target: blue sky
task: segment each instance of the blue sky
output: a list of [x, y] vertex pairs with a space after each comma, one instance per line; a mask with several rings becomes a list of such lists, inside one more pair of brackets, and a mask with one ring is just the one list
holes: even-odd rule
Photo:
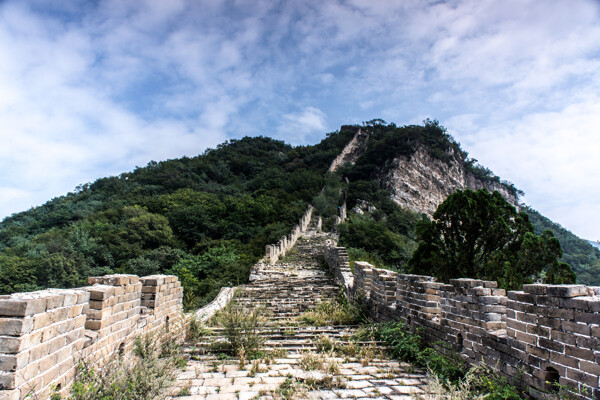
[[314, 144], [341, 125], [379, 118], [399, 124], [419, 123], [428, 117], [438, 119], [474, 158], [526, 192], [524, 201], [582, 237], [600, 240], [600, 3], [594, 0], [502, 0], [441, 1], [303, 0], [299, 1], [179, 0], [84, 1], [5, 0], [0, 5], [0, 218], [73, 190], [78, 184], [127, 171], [153, 160], [192, 156], [227, 139], [251, 135], [267, 135], [295, 144]]

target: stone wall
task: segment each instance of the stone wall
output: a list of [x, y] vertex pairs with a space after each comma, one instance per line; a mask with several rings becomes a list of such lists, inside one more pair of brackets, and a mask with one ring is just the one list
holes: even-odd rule
[[80, 359], [100, 366], [105, 358], [119, 355], [126, 358], [131, 354], [134, 341], [138, 335], [155, 334], [158, 341], [165, 332], [181, 327], [183, 289], [175, 276], [156, 275], [140, 278], [134, 275], [110, 275], [89, 278], [89, 287], [73, 289], [51, 289], [28, 293], [17, 293], [0, 297], [0, 400], [13, 400], [26, 398], [47, 399], [55, 386], [62, 395], [67, 393], [75, 375], [75, 369]]
[[419, 328], [426, 339], [443, 351], [457, 351], [463, 360], [472, 364], [483, 362], [528, 391], [530, 396], [537, 399], [552, 398], [553, 387], [547, 382], [554, 382], [577, 389], [581, 394], [569, 397], [575, 399], [600, 399], [600, 288], [580, 285], [524, 285], [523, 291], [506, 291], [497, 287], [497, 283], [473, 279], [456, 279], [447, 284], [436, 282], [434, 277], [402, 274], [377, 268], [365, 262], [354, 262], [354, 275], [348, 275], [349, 266], [344, 248], [332, 247], [327, 249], [325, 259], [339, 282], [347, 286], [347, 293], [361, 293], [366, 296], [372, 315], [377, 321], [402, 320], [413, 328]]
[[265, 251], [265, 256], [260, 262], [275, 264], [279, 259], [281, 257], [285, 256], [287, 252], [294, 246], [298, 238], [307, 230], [311, 220], [313, 211], [314, 209], [312, 205], [308, 205], [307, 209], [299, 221], [298, 225], [295, 225], [290, 234], [282, 237], [276, 244], [266, 246]]

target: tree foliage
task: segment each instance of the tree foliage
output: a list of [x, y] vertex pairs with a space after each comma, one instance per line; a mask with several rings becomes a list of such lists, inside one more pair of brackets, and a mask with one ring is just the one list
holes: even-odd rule
[[250, 268], [264, 253], [264, 245], [275, 242], [293, 226], [322, 187], [324, 174], [331, 162], [353, 135], [351, 128], [330, 134], [318, 145], [292, 147], [280, 141], [262, 137], [231, 140], [196, 157], [154, 162], [119, 176], [99, 179], [92, 183], [78, 186], [75, 192], [51, 200], [42, 206], [5, 218], [0, 224], [0, 294], [52, 287], [73, 287], [87, 285], [87, 277], [117, 272], [144, 275], [160, 273], [176, 273], [184, 285], [186, 308], [203, 306], [223, 286], [243, 283], [247, 280]]
[[571, 265], [577, 276], [577, 283], [593, 286], [600, 286], [600, 249], [594, 247], [586, 241], [581, 239], [566, 229], [544, 217], [536, 211], [528, 207], [523, 209], [528, 215], [534, 227], [534, 233], [539, 234], [546, 230], [550, 230], [560, 242], [561, 247], [563, 251], [563, 258], [565, 262]]
[[417, 226], [418, 247], [410, 261], [412, 273], [433, 275], [446, 282], [454, 278], [474, 278], [497, 281], [500, 286], [509, 289], [519, 289], [523, 284], [542, 277], [546, 273], [545, 280], [550, 283], [574, 283], [575, 275], [567, 264], [558, 262], [562, 252], [558, 241], [549, 230], [538, 236], [533, 233], [533, 227], [524, 212], [519, 213], [497, 192], [490, 194], [484, 189], [474, 191], [468, 190], [458, 190], [447, 198], [438, 208], [433, 216], [433, 220], [423, 219]]

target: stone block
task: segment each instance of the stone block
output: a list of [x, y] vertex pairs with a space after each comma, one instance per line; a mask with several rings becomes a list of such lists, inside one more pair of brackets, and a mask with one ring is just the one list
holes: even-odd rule
[[21, 317], [33, 315], [46, 312], [46, 298], [17, 299], [9, 298], [11, 299], [0, 299], [0, 317]]
[[[15, 373], [11, 373], [1, 372], [0, 370], [0, 387], [6, 390], [8, 390], [15, 389], [16, 385], [16, 375]], [[3, 392], [1, 391], [0, 391], [1, 394]]]
[[579, 365], [579, 369], [584, 372], [589, 374], [592, 375], [600, 376], [600, 365], [594, 362], [590, 362], [585, 360], [580, 360]]
[[461, 278], [459, 279], [451, 279], [450, 281], [450, 285], [451, 285], [458, 288], [472, 288], [483, 285], [483, 281], [481, 280], [465, 278]]
[[22, 337], [18, 337], [0, 336], [0, 353], [9, 354], [16, 354], [27, 346], [25, 344], [27, 340]]
[[588, 295], [588, 288], [584, 285], [547, 285], [547, 295], [550, 296], [568, 298]]
[[580, 359], [591, 361], [595, 361], [595, 356], [593, 351], [588, 349], [584, 349], [569, 345], [565, 345], [565, 355]]
[[535, 356], [541, 359], [549, 359], [550, 353], [547, 349], [541, 348], [537, 346], [528, 344], [526, 348], [527, 353], [531, 355]]
[[13, 336], [20, 336], [24, 334], [30, 333], [33, 329], [33, 317], [24, 317], [22, 318], [0, 318], [0, 335]]
[[53, 313], [49, 312], [46, 313], [37, 315], [33, 318], [33, 330], [37, 330], [46, 327], [50, 325], [54, 322], [53, 317]]
[[535, 295], [546, 295], [547, 291], [547, 285], [541, 284], [525, 284], [527, 285], [523, 285], [523, 292]]
[[[0, 391], [0, 400], [19, 400], [21, 396], [20, 395], [20, 391], [18, 390], [4, 390]], [[2, 380], [0, 377], [0, 381]]]
[[106, 285], [97, 285], [86, 288], [89, 293], [89, 300], [102, 301], [106, 300], [114, 295], [115, 289], [114, 287]]
[[574, 310], [570, 310], [556, 307], [548, 307], [543, 314], [551, 318], [557, 318], [563, 320], [572, 320], [574, 317]]
[[160, 275], [156, 275], [152, 276], [142, 277], [140, 280], [143, 286], [154, 286], [163, 285], [164, 283], [164, 276]]
[[537, 315], [533, 314], [526, 313], [520, 312], [516, 312], [516, 319], [519, 321], [531, 324], [537, 324], [538, 320], [538, 319]]
[[94, 330], [99, 330], [109, 325], [107, 320], [86, 320], [85, 325], [85, 329]]
[[523, 292], [521, 291], [509, 291], [507, 295], [508, 299], [523, 303], [536, 304], [536, 296], [532, 294]]
[[567, 378], [568, 378], [580, 383], [594, 388], [598, 388], [599, 383], [599, 379], [597, 375], [593, 375], [576, 369], [571, 368], [567, 368]]
[[562, 322], [561, 326], [563, 331], [576, 333], [589, 336], [591, 334], [591, 330], [589, 325], [580, 323], [577, 323], [569, 321], [562, 321]]

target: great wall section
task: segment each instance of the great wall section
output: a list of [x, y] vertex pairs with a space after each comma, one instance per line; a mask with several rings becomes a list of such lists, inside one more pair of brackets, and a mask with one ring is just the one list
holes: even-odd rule
[[497, 288], [497, 282], [472, 279], [456, 279], [447, 284], [436, 282], [434, 277], [402, 274], [374, 267], [366, 262], [354, 262], [354, 273], [351, 272], [346, 249], [339, 247], [330, 247], [324, 252], [328, 265], [349, 298], [360, 293], [367, 299], [372, 318], [377, 321], [402, 320], [413, 329], [421, 328], [424, 335], [433, 344], [441, 342], [446, 344], [439, 349], [456, 351], [463, 360], [471, 364], [482, 362], [496, 369], [497, 373], [515, 380], [528, 390], [532, 398], [557, 398], [552, 395], [555, 383], [577, 389], [582, 395], [572, 395], [572, 399], [600, 399], [600, 287], [589, 287], [582, 285], [552, 285], [538, 284], [524, 285], [523, 291], [507, 291]]
[[[170, 394], [192, 399], [235, 399], [272, 398], [273, 393], [292, 379], [299, 382], [312, 381], [322, 385], [302, 394], [312, 398], [355, 398], [408, 399], [427, 390], [427, 374], [404, 363], [387, 359], [376, 342], [359, 343], [359, 347], [369, 349], [368, 363], [362, 362], [358, 354], [343, 357], [332, 352], [318, 355], [325, 368], [305, 369], [303, 359], [318, 350], [319, 341], [326, 338], [347, 347], [355, 326], [318, 327], [298, 323], [297, 316], [323, 301], [336, 299], [341, 289], [348, 299], [363, 298], [374, 321], [402, 320], [412, 329], [421, 329], [426, 339], [442, 351], [455, 351], [468, 363], [484, 363], [526, 388], [533, 399], [555, 399], [552, 383], [574, 387], [586, 394], [572, 395], [573, 399], [600, 400], [600, 288], [580, 285], [525, 285], [522, 291], [505, 291], [492, 282], [473, 279], [456, 279], [447, 284], [437, 282], [432, 277], [401, 274], [377, 268], [365, 262], [355, 262], [352, 269], [345, 249], [337, 246], [334, 235], [322, 231], [322, 219], [313, 217], [313, 209], [310, 205], [296, 227], [276, 244], [267, 246], [264, 258], [253, 268], [249, 284], [236, 288], [223, 288], [214, 302], [193, 314], [204, 322], [234, 299], [249, 308], [264, 305], [271, 314], [260, 334], [266, 338], [265, 346], [277, 355], [240, 369], [239, 362], [224, 362], [202, 348], [223, 339], [221, 328], [212, 328], [207, 342], [185, 344], [189, 360], [186, 370], [179, 373]], [[183, 291], [175, 276], [111, 275], [89, 279], [89, 287], [73, 289], [54, 289], [0, 296], [0, 400], [48, 399], [55, 387], [62, 396], [67, 394], [79, 361], [84, 359], [99, 367], [110, 357], [130, 357], [135, 337], [151, 334], [156, 340], [181, 329], [187, 316], [182, 313]], [[332, 165], [333, 169], [349, 159], [360, 136], [360, 130]], [[335, 219], [336, 225], [346, 217], [345, 203]], [[324, 256], [326, 267], [319, 264], [319, 256]]]
[[141, 278], [134, 275], [108, 275], [108, 276], [89, 278], [90, 286], [76, 289], [50, 289], [41, 291], [0, 296], [0, 400], [35, 399], [48, 399], [54, 390], [65, 396], [75, 376], [77, 365], [80, 360], [99, 365], [114, 356], [129, 357], [132, 351], [135, 338], [141, 335], [153, 335], [156, 341], [169, 330], [181, 323], [183, 289], [175, 276], [154, 275]]

